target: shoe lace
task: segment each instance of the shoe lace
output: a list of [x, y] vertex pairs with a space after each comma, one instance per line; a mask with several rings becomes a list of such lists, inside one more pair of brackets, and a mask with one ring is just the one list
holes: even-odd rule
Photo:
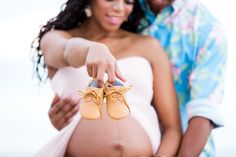
[[79, 94], [83, 97], [79, 98], [81, 99], [79, 100], [84, 99], [84, 101], [88, 102], [92, 101], [94, 103], [98, 105], [100, 113], [101, 115], [102, 105], [102, 100], [104, 99], [102, 99], [100, 94], [98, 93], [97, 89], [91, 89], [84, 92], [80, 91], [79, 90]]
[[[110, 96], [109, 99], [110, 97], [115, 98], [111, 100], [113, 101], [116, 101], [117, 100], [121, 102], [124, 102], [130, 113], [130, 109], [129, 107], [126, 99], [125, 94], [130, 88], [131, 87], [124, 87], [122, 88], [112, 88], [111, 92], [110, 90], [109, 92], [105, 91], [105, 98], [106, 96]], [[112, 87], [113, 85], [107, 83], [107, 85]]]

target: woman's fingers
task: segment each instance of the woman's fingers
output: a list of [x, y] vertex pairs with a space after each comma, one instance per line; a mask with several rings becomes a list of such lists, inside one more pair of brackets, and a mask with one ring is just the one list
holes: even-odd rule
[[108, 77], [108, 82], [110, 83], [114, 83], [116, 79], [117, 78], [121, 80], [122, 81], [126, 81], [126, 80], [121, 73], [116, 63], [116, 59], [115, 58], [112, 54], [107, 46], [103, 44], [94, 43], [94, 45], [90, 47], [90, 48], [87, 54], [86, 63], [87, 69], [89, 76], [95, 78], [93, 79], [97, 79], [98, 86], [100, 87], [104, 84], [103, 83], [104, 74], [107, 73]]
[[93, 63], [87, 64], [87, 69], [89, 76], [95, 78], [97, 81], [98, 87], [102, 87], [104, 82], [103, 83], [103, 79], [106, 72], [108, 76], [108, 82], [112, 84], [113, 83], [115, 82], [116, 78], [120, 79], [121, 81], [125, 82], [126, 80], [121, 73], [118, 67], [117, 63], [113, 62], [102, 62], [102, 61], [98, 63]]
[[90, 77], [93, 77], [92, 72], [92, 65], [89, 63], [87, 63], [86, 66], [88, 74]]
[[115, 65], [115, 76], [122, 81], [125, 82], [126, 80], [121, 73], [118, 67], [117, 62]]
[[97, 65], [93, 65], [92, 68], [92, 76], [93, 78], [97, 78], [98, 70], [99, 67]]
[[97, 77], [98, 69], [98, 68], [100, 65], [96, 63], [87, 63], [86, 65], [87, 71], [89, 76], [95, 78]]
[[107, 68], [108, 81], [111, 85], [112, 84], [114, 83], [116, 79], [115, 72], [115, 64], [109, 64], [108, 63]]
[[106, 65], [101, 63], [99, 67], [98, 68], [98, 73], [96, 78], [97, 82], [97, 86], [100, 88], [103, 86], [104, 82], [103, 81], [106, 70]]

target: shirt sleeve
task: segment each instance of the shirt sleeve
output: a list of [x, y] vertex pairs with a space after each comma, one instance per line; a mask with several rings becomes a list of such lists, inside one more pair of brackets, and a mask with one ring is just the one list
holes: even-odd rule
[[195, 57], [196, 62], [190, 75], [189, 80], [189, 84], [191, 92], [190, 96], [191, 98], [187, 105], [187, 115], [189, 120], [194, 117], [197, 116], [203, 117], [209, 119], [213, 123], [215, 127], [223, 126], [223, 122], [222, 117], [220, 110], [220, 106], [223, 94], [224, 88], [223, 81], [224, 83], [224, 73], [226, 64], [227, 52], [227, 47], [226, 40], [223, 29], [220, 25], [214, 25], [207, 35], [205, 34], [206, 37], [203, 43], [199, 46], [198, 51]]

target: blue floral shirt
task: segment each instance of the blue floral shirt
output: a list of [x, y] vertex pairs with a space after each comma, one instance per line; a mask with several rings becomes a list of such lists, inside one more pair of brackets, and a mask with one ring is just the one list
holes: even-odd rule
[[[222, 27], [203, 5], [196, 0], [176, 0], [168, 7], [161, 11], [161, 13], [157, 16], [153, 14], [145, 0], [139, 0], [145, 13], [145, 18], [143, 18], [139, 27], [141, 32], [146, 35], [150, 35], [158, 39], [168, 55], [173, 67], [174, 79], [179, 101], [183, 130], [186, 130], [189, 120], [193, 117], [197, 116], [204, 117], [212, 121], [216, 128], [223, 125], [221, 114], [219, 110], [223, 93], [223, 75], [226, 62], [226, 41]], [[208, 141], [200, 157], [211, 157], [215, 156], [215, 151], [212, 137], [210, 136]]]

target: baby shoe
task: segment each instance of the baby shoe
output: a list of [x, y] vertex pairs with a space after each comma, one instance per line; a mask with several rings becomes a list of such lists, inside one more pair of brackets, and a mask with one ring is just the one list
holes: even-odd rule
[[130, 113], [130, 109], [128, 103], [127, 104], [126, 92], [131, 88], [129, 87], [125, 87], [121, 82], [117, 81], [115, 81], [115, 82], [113, 85], [108, 83], [105, 83], [104, 91], [106, 99], [107, 109], [108, 115], [113, 119], [118, 120], [124, 118]]
[[102, 88], [98, 88], [97, 85], [96, 80], [91, 80], [89, 84], [84, 93], [80, 91], [80, 92], [82, 96], [81, 100], [80, 107], [79, 111], [82, 117], [88, 119], [93, 120], [102, 117], [102, 108], [104, 97], [104, 89]]

